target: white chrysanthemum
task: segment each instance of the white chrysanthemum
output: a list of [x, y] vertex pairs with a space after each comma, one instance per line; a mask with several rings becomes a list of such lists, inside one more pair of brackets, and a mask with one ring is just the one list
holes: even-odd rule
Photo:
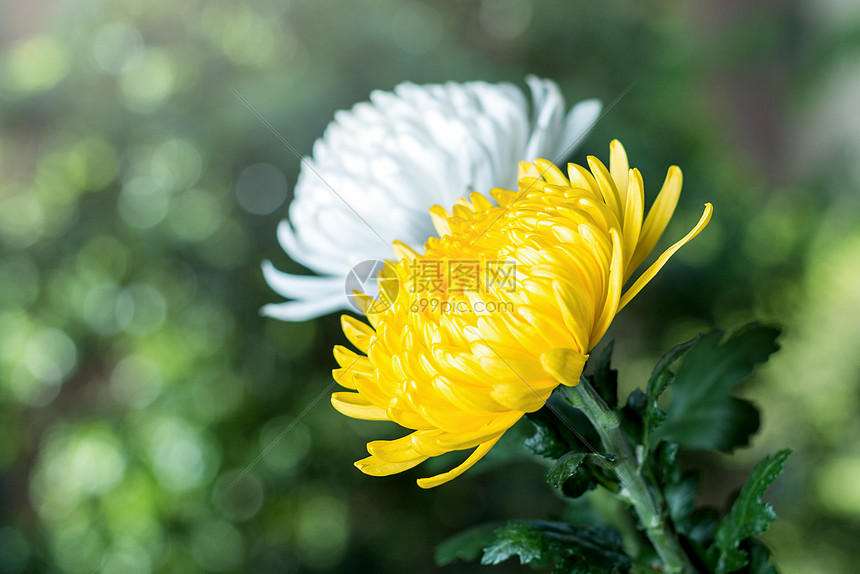
[[274, 318], [298, 322], [349, 307], [344, 284], [350, 268], [363, 261], [393, 259], [392, 244], [396, 239], [418, 249], [435, 233], [428, 209], [436, 204], [448, 206], [472, 191], [485, 192], [496, 187], [515, 188], [518, 161], [532, 162], [539, 157], [563, 159], [592, 127], [602, 107], [597, 100], [582, 101], [566, 113], [564, 99], [556, 83], [530, 76], [527, 80], [533, 100], [531, 110], [522, 91], [513, 84], [476, 82], [433, 85], [400, 84], [392, 92], [374, 91], [369, 102], [358, 103], [349, 111], [340, 111], [313, 148], [313, 156], [302, 166], [290, 210], [290, 221], [283, 220], [278, 229], [278, 241], [292, 259], [314, 271], [320, 276], [298, 276], [280, 272], [267, 260], [262, 267], [269, 286], [291, 301], [263, 306], [263, 313]]

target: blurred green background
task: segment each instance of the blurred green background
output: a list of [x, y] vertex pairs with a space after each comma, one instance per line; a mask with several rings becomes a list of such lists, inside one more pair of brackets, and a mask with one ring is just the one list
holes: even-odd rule
[[[790, 445], [796, 452], [769, 496], [781, 517], [765, 537], [784, 573], [855, 572], [860, 534], [860, 194], [860, 4], [846, 0], [779, 2], [615, 3], [509, 0], [333, 2], [116, 0], [3, 2], [0, 9], [0, 571], [81, 573], [218, 572], [433, 572], [432, 548], [452, 533], [485, 520], [558, 517], [565, 505], [542, 481], [544, 469], [532, 458], [490, 459], [447, 486], [424, 492], [413, 483], [427, 468], [384, 479], [365, 477], [352, 467], [368, 440], [401, 433], [386, 424], [349, 420], [317, 398], [330, 381], [331, 345], [343, 341], [336, 316], [297, 325], [260, 318], [259, 306], [279, 299], [263, 282], [258, 263], [268, 257], [282, 269], [299, 270], [276, 245], [275, 227], [285, 213], [300, 163], [230, 91], [228, 81], [300, 152], [308, 154], [334, 113], [400, 81], [522, 81], [528, 72], [557, 80], [569, 102], [599, 96], [610, 109], [573, 159], [592, 154], [607, 159], [609, 140], [619, 138], [645, 177], [647, 198], [652, 201], [670, 163], [684, 169], [685, 191], [667, 238], [683, 236], [707, 200], [717, 206], [714, 220], [615, 321], [616, 359], [628, 389], [640, 384], [661, 352], [707, 328], [733, 328], [755, 317], [785, 324], [784, 349], [744, 392], [763, 409], [763, 430], [751, 447], [733, 456], [691, 456], [689, 462], [706, 466], [703, 502], [721, 505], [763, 453]], [[484, 571], [475, 564], [457, 564], [442, 572]], [[520, 572], [513, 563], [494, 571]]]

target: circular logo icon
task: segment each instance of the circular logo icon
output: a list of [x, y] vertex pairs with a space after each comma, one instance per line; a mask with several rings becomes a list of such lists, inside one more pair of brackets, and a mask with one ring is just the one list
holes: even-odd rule
[[[381, 312], [389, 308], [396, 298], [398, 291], [398, 281], [396, 277], [380, 277], [384, 267], [384, 260], [366, 260], [355, 265], [347, 275], [345, 282], [345, 293], [350, 304], [357, 312], [370, 314]], [[366, 304], [362, 301], [361, 294], [373, 300]]]

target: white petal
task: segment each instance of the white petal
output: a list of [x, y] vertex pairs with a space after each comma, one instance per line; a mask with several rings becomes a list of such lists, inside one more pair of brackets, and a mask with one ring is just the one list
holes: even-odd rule
[[552, 162], [556, 157], [544, 157], [544, 154], [551, 153], [557, 146], [557, 141], [561, 131], [560, 120], [564, 110], [564, 100], [557, 85], [549, 80], [543, 80], [533, 76], [528, 76], [527, 81], [531, 90], [534, 102], [532, 118], [532, 133], [522, 157], [523, 161], [531, 162], [538, 158], [548, 159]]
[[261, 315], [285, 321], [304, 321], [312, 319], [340, 310], [347, 310], [351, 308], [345, 294], [312, 300], [304, 300], [264, 305], [261, 309]]
[[262, 271], [267, 284], [276, 292], [285, 297], [297, 299], [311, 299], [315, 297], [333, 295], [337, 293], [344, 292], [345, 278], [332, 276], [302, 276], [289, 274], [279, 271], [268, 259], [262, 262]]
[[599, 100], [592, 99], [582, 101], [573, 107], [567, 116], [562, 137], [555, 152], [555, 157], [559, 159], [566, 159], [582, 142], [594, 126], [598, 120], [603, 106]]
[[277, 237], [280, 244], [284, 250], [292, 259], [301, 264], [318, 272], [324, 273], [335, 274], [341, 271], [345, 271], [345, 265], [341, 262], [321, 257], [316, 257], [316, 250], [301, 244], [289, 221], [283, 219], [279, 224], [277, 231]]

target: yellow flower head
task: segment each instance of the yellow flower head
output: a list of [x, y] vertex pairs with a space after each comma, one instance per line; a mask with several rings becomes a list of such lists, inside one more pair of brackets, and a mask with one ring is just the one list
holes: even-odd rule
[[419, 487], [430, 488], [451, 480], [475, 464], [524, 413], [539, 410], [559, 383], [576, 385], [589, 353], [606, 331], [615, 315], [642, 289], [674, 253], [707, 225], [713, 209], [710, 203], [690, 233], [663, 253], [625, 292], [622, 286], [653, 249], [674, 213], [682, 185], [681, 169], [671, 166], [659, 195], [643, 223], [644, 186], [638, 169], [629, 169], [626, 153], [618, 141], [611, 142], [609, 170], [595, 157], [588, 157], [589, 170], [569, 163], [567, 177], [553, 164], [544, 160], [520, 164], [519, 192], [497, 189], [490, 191], [498, 206], [476, 192], [453, 207], [452, 214], [437, 206], [430, 210], [440, 237], [428, 239], [423, 256], [404, 245], [396, 245], [400, 262], [388, 262], [380, 281], [384, 306], [367, 301], [368, 325], [346, 315], [341, 319], [345, 335], [365, 356], [337, 345], [333, 351], [341, 368], [334, 371], [335, 380], [352, 391], [333, 393], [333, 407], [350, 417], [373, 420], [391, 420], [415, 432], [396, 440], [369, 442], [367, 448], [370, 456], [355, 463], [362, 472], [379, 477], [407, 470], [430, 458], [450, 451], [475, 449], [462, 464], [443, 474], [418, 480]]

